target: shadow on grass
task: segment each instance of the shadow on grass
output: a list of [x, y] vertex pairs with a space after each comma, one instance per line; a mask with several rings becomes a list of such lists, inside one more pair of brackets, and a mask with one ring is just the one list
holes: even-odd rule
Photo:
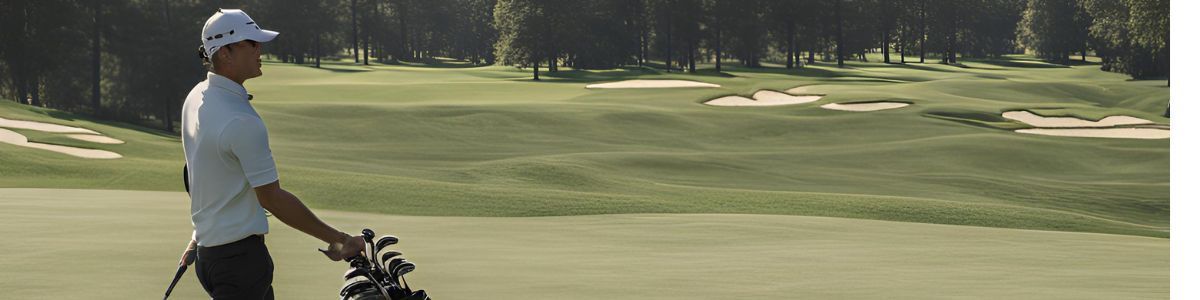
[[906, 69], [922, 71], [940, 72], [947, 73], [957, 73], [953, 70], [931, 67], [925, 65], [929, 63], [921, 64], [923, 63], [880, 63], [877, 65], [872, 65], [869, 67], [887, 68], [891, 68]]
[[[975, 59], [963, 59], [963, 61], [997, 66], [1011, 68], [1069, 68], [1069, 66], [1065, 65], [1051, 63], [1039, 60], [1021, 58], [1003, 57], [997, 58]], [[994, 70], [999, 70], [980, 67], [969, 67], [967, 68]]]
[[307, 66], [310, 68], [325, 71], [337, 73], [356, 73], [369, 72], [373, 70], [354, 69], [338, 68], [321, 67], [311, 66]]
[[925, 111], [922, 116], [930, 118], [953, 122], [974, 127], [1007, 131], [1023, 128], [1023, 126], [1012, 123], [998, 115], [981, 112], [959, 111]]
[[[70, 121], [85, 121], [144, 133], [165, 138], [177, 138], [180, 137], [173, 132], [169, 132], [164, 130], [121, 121], [113, 120], [101, 119], [85, 115], [51, 109], [21, 105], [21, 108], [31, 112], [49, 117], [57, 120]], [[74, 125], [59, 124], [66, 126], [72, 126]]]
[[278, 60], [263, 60], [272, 64], [304, 66], [316, 69], [334, 72], [346, 72], [348, 73], [377, 71], [373, 69], [351, 69], [354, 68], [370, 68], [373, 66], [396, 66], [418, 68], [445, 69], [463, 69], [476, 68], [490, 66], [485, 64], [474, 64], [469, 61], [448, 59], [430, 59], [419, 62], [393, 61], [384, 61], [374, 60], [370, 61], [370, 65], [365, 65], [358, 61], [340, 60], [334, 60], [322, 61], [321, 67], [317, 67], [310, 63], [304, 63], [300, 64], [283, 62]]

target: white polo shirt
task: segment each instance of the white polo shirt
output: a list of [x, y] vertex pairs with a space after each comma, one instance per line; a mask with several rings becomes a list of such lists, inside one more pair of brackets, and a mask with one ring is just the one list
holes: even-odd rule
[[253, 188], [277, 181], [278, 175], [268, 142], [267, 130], [261, 118], [249, 103], [248, 94], [244, 87], [228, 78], [209, 72], [206, 81], [198, 83], [188, 95], [182, 109], [181, 128], [182, 142], [188, 167], [188, 176], [190, 180], [191, 218], [195, 230], [193, 236], [200, 246], [208, 247], [217, 246], [237, 241], [254, 234], [267, 234], [268, 224], [263, 207], [259, 203]]

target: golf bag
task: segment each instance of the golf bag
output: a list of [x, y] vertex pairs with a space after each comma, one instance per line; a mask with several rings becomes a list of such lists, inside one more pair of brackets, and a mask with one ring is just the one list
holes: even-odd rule
[[431, 300], [423, 289], [414, 291], [403, 277], [415, 269], [415, 265], [401, 256], [401, 252], [394, 250], [383, 252], [384, 247], [396, 244], [399, 240], [394, 236], [383, 236], [378, 241], [374, 241], [375, 233], [368, 228], [362, 231], [367, 246], [366, 257], [361, 255], [346, 259], [351, 266], [344, 275], [345, 283], [339, 294], [341, 300]]

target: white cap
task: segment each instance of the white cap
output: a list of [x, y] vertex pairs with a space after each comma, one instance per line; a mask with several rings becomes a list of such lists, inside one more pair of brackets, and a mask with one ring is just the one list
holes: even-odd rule
[[261, 29], [246, 13], [239, 9], [221, 9], [209, 18], [203, 27], [201, 39], [206, 57], [210, 57], [223, 46], [246, 40], [253, 40], [259, 42], [268, 42], [274, 39], [279, 33], [275, 31]]

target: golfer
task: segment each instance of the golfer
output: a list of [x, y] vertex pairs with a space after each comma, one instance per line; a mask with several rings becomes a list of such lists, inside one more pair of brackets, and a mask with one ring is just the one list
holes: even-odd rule
[[281, 188], [276, 167], [268, 142], [268, 132], [263, 121], [249, 102], [251, 97], [243, 85], [245, 81], [262, 75], [260, 58], [261, 44], [275, 38], [279, 32], [263, 30], [243, 11], [235, 9], [222, 9], [208, 19], [202, 30], [200, 54], [209, 70], [206, 80], [197, 84], [188, 95], [183, 106], [181, 124], [182, 143], [187, 164], [187, 176], [190, 181], [191, 218], [194, 228], [192, 239], [180, 261], [181, 266], [191, 263], [188, 258], [195, 250], [197, 276], [205, 291], [214, 299], [274, 299], [272, 284], [274, 265], [264, 242], [264, 235], [268, 233], [268, 224], [264, 209], [286, 224], [329, 244], [325, 254], [332, 260], [341, 260], [359, 254], [365, 247], [362, 236], [353, 237], [326, 224], [317, 217], [295, 196]]

